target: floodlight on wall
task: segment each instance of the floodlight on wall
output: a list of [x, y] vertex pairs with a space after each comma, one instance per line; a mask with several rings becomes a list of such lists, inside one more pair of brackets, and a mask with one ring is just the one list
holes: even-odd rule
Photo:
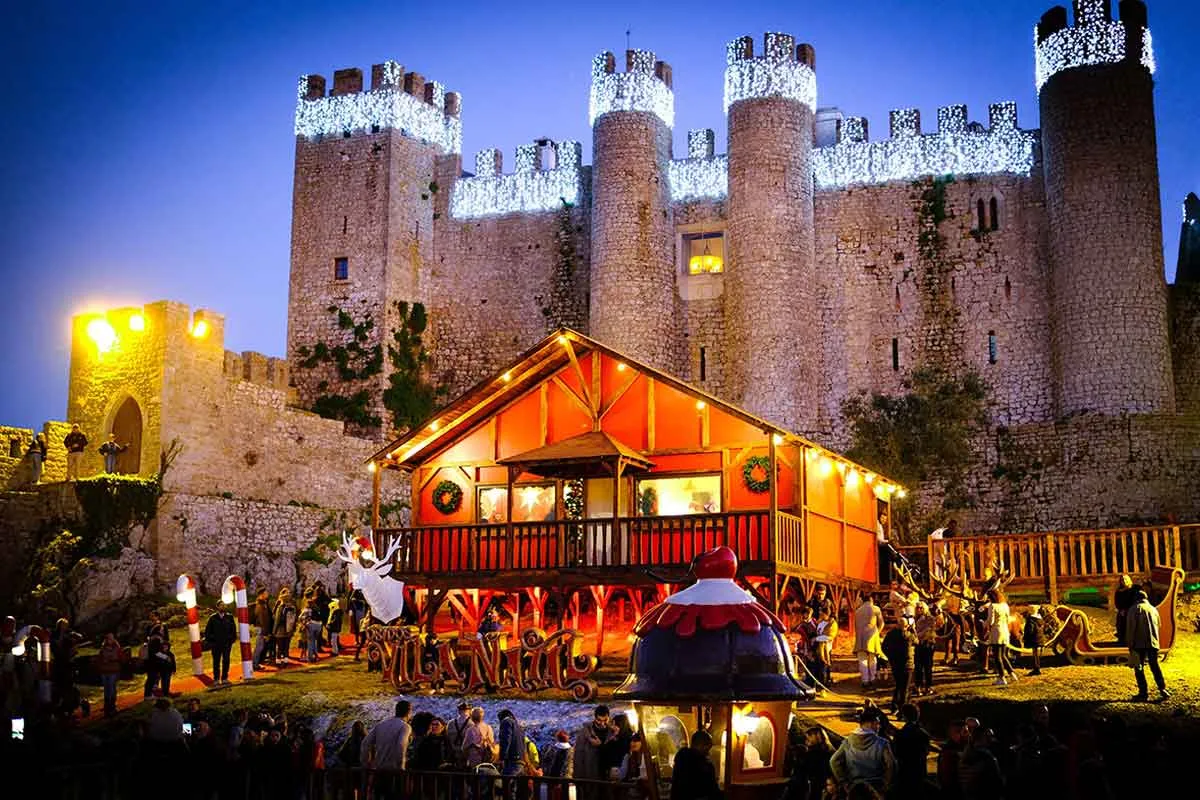
[[195, 321], [192, 326], [190, 332], [193, 337], [198, 339], [206, 337], [210, 331], [209, 323], [205, 320], [201, 319]]
[[135, 313], [128, 318], [128, 326], [131, 331], [138, 332], [144, 331], [145, 327], [145, 319], [143, 315], [139, 313]]
[[117, 335], [112, 325], [104, 317], [96, 317], [87, 323], [86, 332], [101, 354], [108, 352], [115, 344], [117, 340]]

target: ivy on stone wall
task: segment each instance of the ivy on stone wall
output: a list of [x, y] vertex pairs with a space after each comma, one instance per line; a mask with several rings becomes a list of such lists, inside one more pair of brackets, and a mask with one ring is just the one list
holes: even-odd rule
[[163, 487], [157, 475], [150, 478], [116, 474], [107, 474], [76, 481], [74, 485], [75, 494], [83, 514], [80, 526], [80, 538], [89, 556], [112, 557], [119, 553], [128, 532], [133, 525], [146, 526], [155, 517]]
[[578, 299], [577, 279], [580, 274], [576, 237], [579, 229], [575, 224], [572, 215], [574, 204], [563, 200], [557, 215], [555, 235], [557, 253], [546, 302], [543, 306], [539, 295], [539, 306], [551, 330], [564, 327], [578, 329], [583, 327]]
[[[958, 508], [971, 504], [966, 489], [970, 468], [977, 462], [972, 442], [987, 429], [989, 388], [983, 379], [973, 371], [950, 372], [937, 367], [923, 366], [913, 371], [904, 381], [904, 393], [895, 396], [876, 393], [853, 395], [843, 403], [842, 414], [852, 439], [847, 456], [915, 490], [922, 484], [937, 482], [944, 491], [943, 509]], [[905, 528], [916, 491], [911, 491], [907, 500], [894, 503], [893, 523]]]
[[446, 394], [445, 390], [426, 379], [426, 369], [429, 359], [422, 337], [427, 327], [427, 316], [424, 304], [396, 301], [397, 324], [392, 333], [392, 341], [388, 346], [388, 355], [393, 367], [388, 379], [389, 384], [383, 395], [384, 406], [391, 413], [393, 426], [396, 431], [406, 431], [430, 416], [436, 408], [437, 400]]
[[[311, 369], [330, 364], [334, 366], [341, 381], [346, 382], [365, 380], [379, 374], [383, 367], [383, 345], [366, 346], [375, 325], [373, 318], [368, 314], [358, 321], [348, 312], [332, 304], [326, 310], [336, 317], [337, 328], [344, 339], [332, 345], [324, 341], [298, 347], [296, 368]], [[318, 383], [319, 394], [313, 401], [311, 410], [322, 417], [342, 420], [369, 428], [378, 427], [383, 420], [370, 412], [371, 393], [366, 389], [346, 394], [331, 390], [328, 380]]]

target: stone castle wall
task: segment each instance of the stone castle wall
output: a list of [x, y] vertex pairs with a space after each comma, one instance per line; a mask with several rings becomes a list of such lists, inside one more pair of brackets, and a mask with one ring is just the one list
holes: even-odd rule
[[[32, 462], [27, 453], [36, 433], [32, 429], [0, 425], [0, 490], [14, 490], [28, 487], [32, 480]], [[44, 423], [40, 432], [45, 435], [48, 448], [46, 458], [43, 464], [41, 479], [44, 484], [64, 480], [66, 475], [66, 450], [62, 440], [70, 431], [70, 424], [58, 420]]]
[[[1044, 222], [1041, 186], [1037, 177], [995, 176], [961, 179], [945, 187], [944, 220], [937, 228], [942, 243], [932, 257], [922, 254], [918, 243], [922, 227], [932, 225], [923, 195], [932, 185], [900, 183], [817, 193], [816, 204], [818, 294], [823, 362], [818, 396], [822, 399], [820, 433], [839, 446], [847, 444], [840, 422], [842, 402], [858, 392], [900, 393], [904, 376], [917, 364], [966, 363], [992, 386], [997, 424], [1041, 421], [1053, 417]], [[991, 199], [997, 199], [998, 229], [991, 230]], [[978, 202], [985, 203], [985, 229], [979, 230]], [[993, 335], [995, 363], [991, 360]]]
[[1173, 370], [1175, 385], [1176, 409], [1178, 413], [1195, 416], [1200, 414], [1200, 283], [1178, 283], [1170, 287], [1170, 306]]

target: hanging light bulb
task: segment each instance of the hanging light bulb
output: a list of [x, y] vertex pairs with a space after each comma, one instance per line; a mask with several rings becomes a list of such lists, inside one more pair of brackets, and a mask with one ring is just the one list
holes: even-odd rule
[[705, 244], [702, 254], [692, 256], [689, 260], [689, 274], [719, 273], [723, 271], [723, 259], [720, 255], [715, 255], [710, 251], [709, 240], [709, 236], [704, 237]]

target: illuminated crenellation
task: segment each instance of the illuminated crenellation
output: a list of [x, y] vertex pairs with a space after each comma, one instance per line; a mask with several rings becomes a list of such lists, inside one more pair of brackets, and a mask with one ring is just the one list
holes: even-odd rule
[[[556, 143], [521, 145], [516, 150], [516, 171], [512, 174], [502, 174], [502, 155], [498, 149], [487, 149], [478, 153], [475, 160], [476, 175], [459, 179], [454, 185], [450, 205], [451, 216], [457, 219], [467, 219], [507, 214], [553, 211], [562, 207], [563, 203], [577, 203], [582, 189], [582, 150], [579, 142], [565, 141]], [[553, 154], [553, 163], [545, 163], [547, 154]]]
[[753, 51], [753, 39], [747, 35], [727, 43], [726, 54], [727, 64], [724, 85], [724, 109], [727, 114], [732, 105], [742, 100], [777, 97], [795, 100], [815, 112], [817, 96], [816, 78], [813, 66], [812, 48], [805, 44], [797, 47], [791, 34], [767, 33], [764, 37], [764, 54], [755, 58]]
[[653, 113], [670, 129], [674, 123], [674, 100], [670, 65], [656, 60], [653, 51], [626, 50], [626, 72], [615, 72], [615, 56], [610, 52], [602, 52], [593, 59], [591, 84], [589, 98], [589, 124], [594, 124], [601, 115], [615, 111], [635, 111]]
[[813, 156], [817, 188], [825, 189], [915, 179], [932, 175], [1001, 174], [1029, 175], [1034, 164], [1037, 132], [1018, 129], [1015, 102], [992, 104], [989, 108], [989, 128], [967, 123], [967, 107], [959, 105], [938, 109], [938, 133], [921, 134], [919, 110], [904, 109], [891, 112], [891, 139], [868, 143], [865, 119], [851, 117], [845, 121], [840, 141], [835, 145], [815, 150]]
[[[1140, 40], [1139, 62], [1152, 74], [1156, 71], [1151, 34], [1145, 24], [1145, 8], [1130, 8], [1128, 13], [1137, 17], [1118, 20], [1111, 19], [1108, 0], [1075, 0], [1075, 27], [1067, 27], [1066, 10], [1060, 7], [1047, 13], [1034, 29], [1035, 51], [1035, 82], [1039, 94], [1046, 81], [1059, 72], [1078, 67], [1120, 63], [1126, 59], [1129, 39], [1134, 38]], [[1131, 32], [1141, 32], [1133, 38]]]
[[461, 119], [461, 97], [456, 93], [447, 93], [442, 85], [435, 81], [426, 82], [418, 73], [405, 73], [398, 63], [390, 61], [372, 67], [372, 90], [363, 92], [361, 70], [340, 70], [336, 73], [333, 91], [325, 96], [325, 79], [319, 75], [301, 76], [298, 86], [294, 134], [307, 138], [394, 129], [438, 147], [445, 153], [461, 153], [462, 130]]

